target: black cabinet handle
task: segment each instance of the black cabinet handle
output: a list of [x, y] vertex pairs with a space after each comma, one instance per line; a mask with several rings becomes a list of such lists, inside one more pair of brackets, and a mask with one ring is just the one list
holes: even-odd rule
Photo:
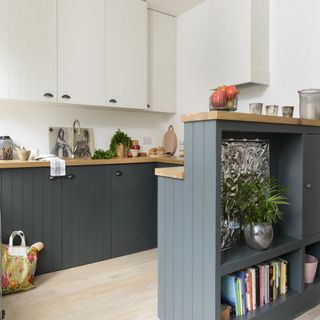
[[54, 95], [50, 93], [46, 93], [45, 92], [44, 97], [53, 98], [54, 96]]
[[115, 99], [110, 99], [109, 102], [112, 103], [117, 103], [117, 100]]
[[118, 176], [122, 176], [122, 172], [120, 171], [116, 171], [115, 174], [115, 176], [120, 177]]
[[307, 184], [305, 185], [306, 189], [311, 189], [312, 187], [312, 185], [311, 184]]
[[150, 108], [151, 107], [149, 103], [147, 106], [147, 108]]
[[75, 179], [76, 176], [73, 174], [68, 174], [67, 177], [67, 179], [71, 180]]
[[68, 95], [62, 95], [62, 99], [70, 99], [72, 98]]

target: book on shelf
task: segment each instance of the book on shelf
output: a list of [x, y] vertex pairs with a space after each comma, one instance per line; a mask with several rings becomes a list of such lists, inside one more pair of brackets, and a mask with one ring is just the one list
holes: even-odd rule
[[286, 294], [288, 289], [288, 261], [278, 258], [234, 273], [226, 276], [222, 277], [222, 301], [230, 306], [233, 314], [237, 316], [242, 316], [249, 312], [256, 310], [258, 308], [278, 299], [282, 295]]

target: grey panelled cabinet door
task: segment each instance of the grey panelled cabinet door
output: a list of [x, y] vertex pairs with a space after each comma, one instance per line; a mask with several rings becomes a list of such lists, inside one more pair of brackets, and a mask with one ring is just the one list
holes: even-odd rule
[[304, 190], [304, 226], [305, 236], [311, 236], [320, 233], [320, 172], [319, 168], [320, 158], [320, 135], [306, 135], [305, 142], [305, 159]]
[[8, 243], [9, 237], [12, 232], [16, 230], [23, 230], [25, 234], [28, 246], [39, 241], [43, 242], [45, 246], [39, 255], [37, 270], [37, 274], [45, 273], [55, 271], [61, 269], [61, 180], [49, 181], [49, 168], [15, 169], [2, 170], [2, 189], [1, 198], [2, 220], [2, 238], [4, 243]]
[[132, 164], [130, 165], [123, 165], [113, 166], [112, 171], [112, 257], [116, 257], [125, 255], [154, 248], [157, 246], [157, 203], [156, 199], [157, 195], [156, 178], [154, 174], [155, 164]]
[[111, 166], [88, 166], [86, 167], [68, 167], [68, 175], [74, 175], [73, 179], [64, 178], [62, 184], [62, 268], [68, 268], [111, 258]]

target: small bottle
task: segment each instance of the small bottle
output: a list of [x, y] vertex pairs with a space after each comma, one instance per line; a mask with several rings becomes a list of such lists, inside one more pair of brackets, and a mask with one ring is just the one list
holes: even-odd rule
[[14, 145], [12, 139], [11, 140], [10, 136], [0, 136], [0, 160], [13, 160], [13, 153]]
[[184, 141], [180, 141], [179, 146], [179, 157], [184, 157]]

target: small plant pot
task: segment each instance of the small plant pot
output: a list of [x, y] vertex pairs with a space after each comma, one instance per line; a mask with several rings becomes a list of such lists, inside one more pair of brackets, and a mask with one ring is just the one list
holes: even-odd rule
[[29, 159], [31, 152], [32, 151], [26, 150], [18, 150], [18, 156], [21, 161], [27, 161]]
[[124, 158], [125, 156], [125, 148], [123, 144], [119, 144], [118, 146], [117, 144], [116, 152], [118, 157], [120, 158]]
[[318, 264], [318, 259], [315, 257], [311, 255], [306, 254], [305, 257], [305, 283], [308, 284], [313, 283], [314, 281], [317, 270]]
[[251, 248], [257, 250], [265, 250], [269, 248], [272, 242], [273, 238], [273, 230], [272, 223], [264, 222], [260, 223], [246, 224], [244, 228], [244, 234], [247, 245]]

